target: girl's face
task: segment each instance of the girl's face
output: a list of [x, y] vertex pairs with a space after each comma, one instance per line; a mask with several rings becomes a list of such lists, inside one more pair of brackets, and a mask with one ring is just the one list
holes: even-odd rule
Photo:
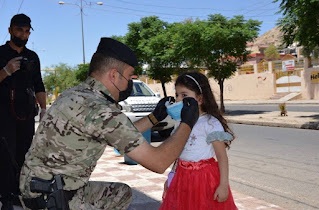
[[193, 98], [198, 102], [199, 108], [202, 102], [202, 98], [201, 95], [197, 96], [195, 92], [189, 89], [184, 86], [177, 85], [176, 87], [175, 85], [175, 90], [176, 102], [182, 101], [184, 99], [182, 98], [191, 97]]

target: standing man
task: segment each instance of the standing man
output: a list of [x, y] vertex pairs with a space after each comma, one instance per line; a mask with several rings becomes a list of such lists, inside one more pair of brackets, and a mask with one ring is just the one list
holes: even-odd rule
[[[79, 85], [63, 92], [50, 108], [40, 124], [34, 138], [30, 149], [26, 155], [26, 159], [20, 174], [20, 188], [25, 205], [31, 209], [45, 208], [39, 205], [43, 199], [39, 193], [31, 192], [30, 181], [34, 177], [50, 181], [55, 175], [61, 175], [65, 184], [63, 187], [70, 209], [78, 210], [103, 209], [127, 209], [131, 201], [132, 195], [130, 187], [122, 183], [101, 182], [89, 181], [90, 176], [107, 145], [114, 147], [122, 154], [126, 154], [130, 158], [152, 171], [162, 173], [173, 163], [180, 154], [199, 115], [198, 106], [196, 100], [192, 98], [185, 98], [183, 108], [181, 112], [181, 123], [176, 132], [158, 147], [154, 147], [145, 140], [142, 134], [167, 116], [165, 103], [169, 98], [161, 99], [152, 113], [133, 124], [121, 110], [118, 102], [127, 98], [132, 90], [132, 77], [134, 70], [133, 66], [137, 66], [137, 59], [131, 49], [122, 43], [110, 38], [102, 38], [96, 51], [91, 60], [89, 70], [89, 77]], [[49, 198], [56, 202], [58, 198], [52, 193]]]
[[26, 48], [26, 44], [30, 35], [32, 27], [30, 18], [24, 14], [18, 14], [12, 17], [9, 29], [10, 39], [5, 45], [0, 46], [0, 195], [0, 199], [3, 205], [2, 209], [11, 209], [6, 206], [11, 206], [12, 196], [19, 194], [19, 174], [27, 152], [31, 144], [35, 128], [35, 122], [34, 118], [38, 113], [36, 99], [39, 103], [41, 108], [40, 119], [42, 118], [46, 110], [46, 96], [44, 87], [41, 76], [39, 59], [36, 53]]

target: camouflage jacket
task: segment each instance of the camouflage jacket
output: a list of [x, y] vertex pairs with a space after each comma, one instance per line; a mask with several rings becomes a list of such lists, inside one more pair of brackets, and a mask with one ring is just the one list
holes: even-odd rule
[[90, 176], [96, 165], [97, 161], [103, 153], [106, 146], [109, 145], [115, 147], [121, 154], [130, 152], [145, 141], [144, 137], [135, 127], [131, 121], [122, 113], [118, 104], [110, 101], [104, 95], [112, 96], [103, 84], [93, 78], [89, 77], [87, 80], [77, 86], [63, 92], [50, 108], [40, 123], [33, 140], [31, 147], [26, 155], [26, 159], [22, 168], [20, 178], [20, 189], [24, 197], [34, 197], [38, 195], [30, 192], [29, 183], [32, 177], [36, 177], [48, 180], [52, 179], [54, 174], [62, 174], [65, 182], [64, 190], [73, 190], [78, 189], [83, 186], [88, 182]]

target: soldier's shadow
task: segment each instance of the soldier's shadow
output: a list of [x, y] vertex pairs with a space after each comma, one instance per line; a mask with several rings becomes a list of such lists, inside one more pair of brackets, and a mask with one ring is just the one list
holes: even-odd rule
[[133, 188], [132, 189], [133, 194], [132, 199], [132, 201], [128, 209], [129, 210], [158, 210], [162, 202], [159, 201], [152, 198], [140, 191]]

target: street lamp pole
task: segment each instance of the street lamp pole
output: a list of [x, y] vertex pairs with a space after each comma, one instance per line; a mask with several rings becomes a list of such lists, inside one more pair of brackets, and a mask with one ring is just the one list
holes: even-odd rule
[[[81, 21], [82, 37], [82, 42], [83, 58], [83, 64], [85, 64], [85, 51], [84, 36], [83, 18], [83, 8], [82, 1], [84, 0], [79, 1], [81, 2], [80, 5], [71, 3], [67, 3], [62, 1], [57, 2], [61, 5], [65, 4], [78, 6], [80, 8], [81, 16]], [[103, 5], [103, 2], [97, 2], [97, 5]]]
[[84, 41], [84, 37], [83, 22], [83, 13], [82, 0], [81, 0], [81, 4], [80, 8], [81, 12], [81, 20], [82, 34], [82, 43], [83, 57], [83, 64], [85, 64], [85, 52]]

